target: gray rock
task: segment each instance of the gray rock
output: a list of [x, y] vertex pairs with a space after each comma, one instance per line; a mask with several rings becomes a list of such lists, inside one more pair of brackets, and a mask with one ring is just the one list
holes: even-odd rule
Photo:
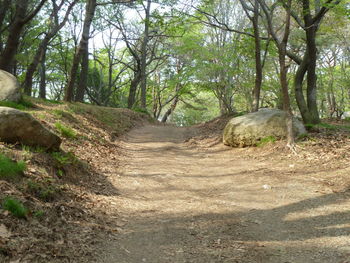
[[16, 78], [11, 74], [5, 71], [1, 70], [0, 71], [0, 101], [7, 101], [18, 102], [21, 100], [21, 96], [19, 84]]
[[29, 114], [12, 108], [4, 107], [0, 107], [0, 141], [11, 143], [21, 143], [26, 145], [35, 146], [40, 146], [46, 148], [46, 150], [58, 150], [61, 143], [61, 139], [56, 135], [47, 129], [39, 122], [35, 119]]
[[[223, 139], [223, 144], [235, 147], [242, 147], [256, 145], [261, 139], [269, 136], [273, 136], [277, 139], [283, 138], [287, 136], [286, 121], [287, 114], [282, 110], [270, 109], [261, 109], [260, 111], [233, 118], [229, 121], [224, 130]], [[293, 121], [293, 128], [296, 136], [307, 133], [303, 124], [298, 119], [294, 118]]]

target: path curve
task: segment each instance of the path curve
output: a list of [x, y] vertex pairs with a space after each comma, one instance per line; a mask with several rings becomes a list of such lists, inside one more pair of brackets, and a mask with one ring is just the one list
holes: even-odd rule
[[342, 193], [334, 193], [323, 188], [313, 180], [297, 176], [299, 166], [291, 163], [271, 160], [257, 161], [237, 156], [237, 152], [223, 146], [206, 149], [200, 149], [184, 142], [188, 129], [170, 126], [150, 125], [131, 131], [119, 145], [123, 155], [123, 166], [109, 179], [119, 192], [119, 196], [113, 198], [117, 211], [124, 219], [114, 241], [106, 241], [100, 260], [107, 263], [172, 262], [196, 262], [200, 263], [215, 262], [273, 262], [280, 263], [284, 262], [303, 263], [307, 262], [344, 263], [350, 259], [350, 230], [349, 195]]

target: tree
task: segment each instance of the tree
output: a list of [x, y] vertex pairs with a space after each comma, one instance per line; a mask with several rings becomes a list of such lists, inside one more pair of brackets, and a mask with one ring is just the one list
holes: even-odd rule
[[253, 26], [254, 37], [255, 45], [255, 68], [256, 72], [255, 81], [255, 86], [252, 93], [253, 99], [252, 104], [251, 111], [254, 112], [258, 111], [259, 107], [261, 87], [262, 83], [263, 75], [262, 77], [263, 71], [263, 67], [261, 51], [261, 40], [259, 22], [260, 11], [259, 8], [259, 4], [257, 0], [253, 1], [251, 6], [248, 5], [247, 1], [239, 0], [247, 16], [251, 22]]
[[[36, 15], [41, 9], [47, 0], [41, 0], [34, 8], [31, 12], [28, 12], [29, 8], [31, 5], [32, 1], [26, 0], [16, 0], [15, 3], [15, 12], [14, 17], [10, 23], [7, 40], [4, 49], [1, 53], [0, 58], [0, 69], [13, 73], [14, 64], [14, 60], [19, 44], [22, 31], [25, 25], [27, 25]], [[2, 8], [3, 8], [2, 4], [4, 4], [3, 14], [0, 13], [0, 22], [4, 22], [4, 17], [10, 8], [9, 1], [3, 0], [4, 3], [0, 2]]]
[[45, 88], [45, 69], [44, 71], [45, 65], [45, 59], [48, 45], [52, 38], [56, 36], [60, 29], [62, 29], [68, 19], [70, 13], [74, 6], [78, 0], [74, 0], [69, 4], [64, 16], [63, 17], [62, 21], [59, 21], [59, 17], [58, 14], [64, 5], [65, 1], [62, 0], [58, 5], [55, 0], [52, 0], [52, 11], [48, 20], [49, 27], [34, 56], [32, 61], [28, 67], [26, 73], [25, 79], [23, 85], [24, 89], [24, 93], [29, 96], [31, 96], [32, 90], [33, 76], [40, 62], [41, 64], [41, 79], [39, 96], [44, 99], [46, 95]]
[[[289, 53], [291, 58], [299, 65], [298, 69], [295, 75], [294, 82], [295, 94], [297, 103], [303, 119], [304, 123], [318, 124], [320, 121], [317, 103], [317, 77], [316, 72], [317, 54], [318, 52], [316, 42], [316, 37], [322, 21], [324, 17], [328, 12], [332, 8], [339, 4], [342, 0], [326, 0], [322, 5], [320, 1], [314, 1], [314, 6], [313, 10], [310, 0], [302, 0], [299, 7], [300, 11], [300, 15], [293, 11], [291, 11], [291, 15], [299, 26], [299, 27], [303, 29], [305, 34], [305, 42], [306, 48], [302, 58], [299, 57], [295, 54]], [[306, 73], [307, 73], [306, 82], [307, 87], [306, 90], [306, 101], [303, 92], [303, 84]], [[288, 8], [284, 2], [283, 1], [284, 6]]]
[[[65, 90], [65, 94], [64, 101], [72, 101], [74, 98], [74, 91], [75, 85], [77, 78], [79, 64], [81, 61], [82, 56], [88, 52], [88, 44], [90, 36], [90, 30], [93, 18], [94, 18], [96, 7], [97, 5], [96, 0], [87, 0], [85, 12], [85, 17], [84, 19], [82, 35], [74, 56], [71, 68], [67, 85]], [[78, 98], [79, 99], [84, 96], [80, 96], [83, 93], [80, 89], [77, 93], [80, 95]], [[89, 63], [85, 56], [84, 63]], [[84, 88], [83, 84], [79, 86], [81, 89]], [[86, 74], [86, 69], [84, 70], [85, 74]], [[86, 64], [83, 66], [88, 67]]]

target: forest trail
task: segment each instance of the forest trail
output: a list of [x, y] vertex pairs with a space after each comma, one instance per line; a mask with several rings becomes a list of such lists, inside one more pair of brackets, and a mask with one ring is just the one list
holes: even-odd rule
[[109, 240], [101, 247], [100, 262], [114, 263], [167, 262], [234, 262], [241, 263], [250, 262], [303, 263], [308, 262], [341, 263], [350, 262], [350, 209], [349, 193], [335, 193], [321, 183], [311, 173], [306, 173], [302, 163], [297, 163], [269, 160], [256, 160], [238, 156], [236, 150], [219, 145], [206, 149], [199, 148], [184, 142], [189, 131], [185, 128], [155, 125], [149, 125], [130, 131], [119, 144], [123, 155], [123, 166], [109, 179], [120, 195], [110, 197], [121, 222], [115, 240]]

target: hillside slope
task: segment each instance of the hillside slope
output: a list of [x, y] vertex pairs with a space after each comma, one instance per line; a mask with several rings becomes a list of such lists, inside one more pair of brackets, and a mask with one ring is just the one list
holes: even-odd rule
[[[119, 165], [118, 158], [121, 153], [114, 143], [117, 137], [134, 127], [140, 126], [150, 121], [148, 116], [125, 109], [106, 108], [77, 103], [73, 104], [59, 104], [38, 100], [33, 100], [34, 107], [25, 109], [63, 139], [60, 152], [46, 153], [41, 148], [29, 147], [20, 145], [0, 144], [0, 153], [16, 161], [25, 161], [26, 167], [24, 172], [9, 178], [0, 177], [0, 262], [9, 262], [15, 259], [21, 262], [72, 262], [72, 254], [79, 258], [79, 262], [90, 262], [95, 256], [94, 247], [116, 229], [114, 222], [108, 222], [100, 208], [104, 205], [100, 199], [106, 196], [118, 195], [118, 191], [110, 184], [107, 177], [108, 169], [116, 169]], [[6, 198], [16, 199], [22, 203], [28, 211], [24, 219], [18, 218], [4, 208]]]

